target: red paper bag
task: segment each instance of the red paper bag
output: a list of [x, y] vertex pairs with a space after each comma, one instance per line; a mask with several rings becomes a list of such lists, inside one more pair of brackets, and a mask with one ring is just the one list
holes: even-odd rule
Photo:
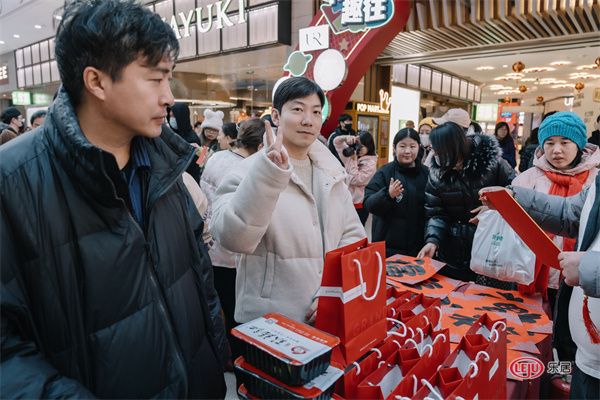
[[485, 313], [473, 325], [462, 339], [458, 346], [443, 363], [441, 367], [431, 381], [422, 380], [423, 386], [413, 398], [422, 399], [432, 394], [452, 399], [459, 397], [467, 399], [477, 397], [482, 399], [489, 398], [506, 398], [506, 323], [502, 320], [493, 320]]
[[387, 337], [386, 322], [385, 250], [385, 243], [381, 242], [368, 244], [367, 238], [358, 242], [333, 251], [326, 254], [321, 288], [317, 294], [319, 298], [315, 327], [339, 337], [341, 341], [340, 349], [343, 357], [342, 363], [346, 366], [357, 359]]

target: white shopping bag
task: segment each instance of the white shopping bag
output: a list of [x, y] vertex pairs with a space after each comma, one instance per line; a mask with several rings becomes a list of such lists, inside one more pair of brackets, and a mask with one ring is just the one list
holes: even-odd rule
[[476, 273], [501, 280], [527, 285], [533, 283], [535, 271], [535, 255], [524, 243], [497, 211], [488, 210], [478, 216], [479, 221], [473, 242], [470, 267]]

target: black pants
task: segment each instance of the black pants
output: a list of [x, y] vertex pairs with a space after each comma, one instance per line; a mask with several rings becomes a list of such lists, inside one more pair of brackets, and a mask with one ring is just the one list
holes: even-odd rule
[[364, 207], [362, 208], [356, 208], [356, 211], [358, 215], [363, 226], [364, 226], [367, 220], [369, 215], [369, 211], [365, 208]]
[[584, 373], [575, 366], [572, 376], [572, 379], [570, 389], [570, 399], [593, 399], [595, 400], [600, 399], [600, 380]]
[[241, 355], [240, 343], [231, 335], [231, 329], [238, 325], [234, 320], [235, 304], [235, 292], [236, 270], [235, 268], [227, 268], [215, 266], [213, 267], [214, 275], [214, 285], [219, 297], [225, 318], [225, 326], [227, 333], [228, 340], [230, 345], [232, 356], [232, 360], [234, 360]]

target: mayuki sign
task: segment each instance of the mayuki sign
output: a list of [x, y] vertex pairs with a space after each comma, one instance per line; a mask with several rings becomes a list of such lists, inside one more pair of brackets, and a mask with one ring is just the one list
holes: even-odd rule
[[[200, 33], [207, 33], [213, 26], [213, 21], [215, 29], [221, 29], [225, 26], [233, 26], [234, 24], [228, 16], [227, 12], [233, 0], [219, 1], [214, 3], [192, 9], [187, 12], [180, 12], [176, 15], [172, 15], [170, 19], [170, 24], [178, 39], [190, 36], [190, 27], [195, 25], [197, 29]], [[238, 6], [238, 17], [236, 23], [241, 24], [246, 23], [245, 14], [245, 0], [237, 0]], [[183, 25], [183, 34], [181, 34], [179, 26]], [[167, 22], [166, 18], [162, 19]]]

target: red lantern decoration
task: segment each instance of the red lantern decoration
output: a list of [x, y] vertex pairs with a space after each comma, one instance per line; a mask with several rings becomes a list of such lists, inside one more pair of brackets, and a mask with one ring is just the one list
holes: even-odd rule
[[512, 66], [512, 70], [516, 73], [519, 73], [525, 69], [525, 64], [520, 61], [516, 61]]
[[538, 96], [536, 99], [536, 100], [538, 103], [542, 103], [544, 101], [544, 97], [542, 96]]
[[519, 86], [519, 90], [521, 93], [525, 93], [527, 90], [527, 86], [523, 85], [521, 85]]
[[575, 84], [575, 88], [579, 93], [585, 86], [583, 82], [582, 82], [578, 82]]

